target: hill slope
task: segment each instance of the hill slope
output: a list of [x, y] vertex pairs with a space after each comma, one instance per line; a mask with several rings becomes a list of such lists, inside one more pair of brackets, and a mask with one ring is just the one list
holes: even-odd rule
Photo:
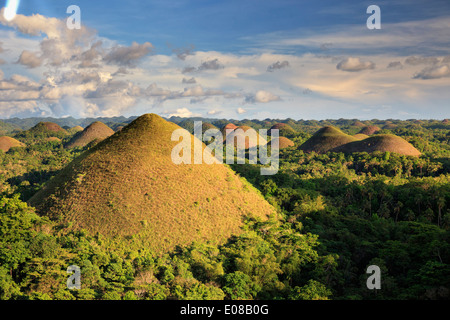
[[326, 153], [332, 149], [340, 146], [350, 142], [358, 140], [352, 136], [346, 134], [334, 127], [327, 126], [320, 129], [309, 139], [302, 144], [299, 149], [307, 152]]
[[377, 126], [365, 126], [367, 127], [362, 128], [360, 132], [358, 133], [361, 134], [367, 135], [369, 136], [374, 134], [380, 131], [381, 129]]
[[[224, 139], [227, 140], [233, 141], [235, 146], [237, 146], [238, 141], [239, 137], [245, 137], [245, 149], [247, 149], [255, 147], [259, 145], [265, 145], [267, 144], [267, 140], [260, 136], [257, 130], [255, 130], [256, 134], [257, 135], [251, 136], [245, 136], [247, 130], [252, 129], [251, 127], [247, 126], [239, 126], [226, 136], [226, 138], [224, 134]], [[226, 141], [223, 142], [226, 143]]]
[[65, 146], [67, 148], [82, 147], [86, 145], [95, 140], [100, 141], [105, 139], [110, 136], [114, 134], [114, 131], [102, 122], [96, 121], [91, 124], [82, 131], [78, 132], [74, 136]]
[[271, 130], [274, 129], [278, 129], [279, 131], [279, 136], [288, 136], [294, 134], [295, 134], [295, 130], [289, 125], [284, 123], [275, 123], [268, 131], [268, 135], [271, 135]]
[[2, 151], [7, 152], [13, 147], [25, 147], [25, 144], [24, 144], [17, 140], [13, 138], [7, 136], [3, 136], [1, 137], [0, 138], [0, 150], [4, 150]]
[[372, 136], [363, 140], [353, 142], [343, 145], [330, 151], [337, 152], [351, 153], [356, 152], [365, 152], [370, 153], [379, 151], [382, 152], [391, 152], [409, 156], [420, 156], [421, 153], [413, 146], [408, 142], [402, 138], [394, 135], [388, 134], [381, 134]]
[[179, 142], [171, 141], [172, 132], [180, 127], [163, 119], [155, 114], [146, 114], [133, 121], [119, 132], [101, 142], [78, 157], [49, 182], [29, 200], [29, 204], [36, 207], [39, 213], [54, 219], [72, 223], [71, 228], [78, 229], [82, 228], [93, 234], [97, 232], [108, 237], [119, 236], [132, 236], [139, 239], [140, 243], [148, 246], [156, 252], [162, 252], [193, 241], [204, 241], [209, 240], [215, 243], [223, 241], [231, 235], [239, 233], [244, 215], [253, 215], [262, 219], [275, 211], [252, 186], [240, 179], [228, 166], [220, 164], [184, 164], [176, 165], [172, 162], [171, 155], [172, 150]]

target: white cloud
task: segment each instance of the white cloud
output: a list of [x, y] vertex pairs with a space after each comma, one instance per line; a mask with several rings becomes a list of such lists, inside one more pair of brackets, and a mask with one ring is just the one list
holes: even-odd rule
[[246, 110], [240, 107], [238, 108], [237, 108], [236, 112], [239, 114], [243, 114], [247, 112]]
[[183, 118], [200, 116], [200, 114], [196, 114], [190, 111], [189, 109], [185, 108], [180, 108], [175, 110], [175, 112], [173, 111], [165, 112], [165, 114], [168, 114], [168, 117], [181, 117]]
[[375, 64], [373, 62], [369, 61], [362, 61], [358, 58], [353, 57], [349, 57], [339, 62], [336, 67], [339, 70], [351, 72], [356, 72], [364, 70], [373, 69], [375, 68]]
[[425, 68], [421, 71], [415, 74], [413, 78], [416, 79], [425, 79], [423, 80], [432, 79], [437, 79], [445, 77], [450, 77], [450, 67], [447, 65], [439, 65], [437, 66], [433, 66]]
[[279, 101], [280, 97], [269, 92], [264, 90], [259, 90], [253, 95], [248, 95], [246, 98], [246, 102], [251, 103], [266, 103], [274, 101]]

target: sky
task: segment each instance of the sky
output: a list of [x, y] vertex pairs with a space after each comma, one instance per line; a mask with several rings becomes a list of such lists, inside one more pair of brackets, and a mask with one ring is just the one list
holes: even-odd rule
[[[239, 119], [391, 119], [450, 119], [450, 0], [342, 0], [157, 0], [149, 1], [89, 0], [15, 0], [19, 3], [16, 15], [11, 19], [3, 8], [0, 13], [0, 118], [22, 117], [93, 117], [136, 116], [146, 113], [156, 113], [166, 117], [170, 116]], [[373, 13], [366, 10], [371, 4], [380, 7], [381, 29], [368, 29], [367, 22]], [[66, 9], [75, 4], [80, 10], [80, 28], [70, 28], [74, 12]], [[1, 1], [0, 7], [5, 7], [15, 1]]]

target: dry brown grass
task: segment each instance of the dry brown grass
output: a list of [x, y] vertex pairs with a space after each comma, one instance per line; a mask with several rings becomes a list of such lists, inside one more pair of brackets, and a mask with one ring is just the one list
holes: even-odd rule
[[358, 152], [365, 152], [369, 153], [378, 152], [389, 152], [396, 153], [409, 156], [420, 156], [421, 154], [415, 147], [408, 142], [402, 138], [394, 135], [388, 134], [378, 134], [370, 137], [363, 140], [353, 142], [343, 145], [330, 151], [339, 152], [349, 153]]
[[114, 131], [106, 125], [101, 122], [97, 121], [88, 126], [82, 131], [77, 133], [65, 146], [67, 148], [82, 147], [90, 143], [95, 140], [99, 142], [114, 134]]
[[252, 148], [258, 146], [267, 144], [267, 140], [260, 136], [257, 130], [255, 130], [256, 135], [249, 132], [246, 136], [246, 132], [251, 129], [254, 130], [251, 127], [247, 126], [240, 126], [236, 128], [236, 129], [226, 136], [226, 140], [231, 141], [233, 141], [234, 145], [238, 147], [238, 139], [246, 138], [244, 139], [245, 143], [244, 144], [246, 149]]
[[44, 132], [54, 132], [67, 133], [67, 131], [60, 127], [58, 124], [50, 122], [40, 122], [32, 128], [29, 130], [32, 132], [37, 132], [39, 133]]
[[366, 126], [358, 133], [362, 134], [367, 135], [369, 136], [375, 134], [381, 130], [378, 126]]
[[71, 223], [74, 229], [82, 228], [93, 234], [97, 232], [110, 238], [117, 235], [121, 237], [134, 236], [139, 240], [141, 245], [147, 245], [156, 252], [163, 252], [193, 241], [211, 241], [215, 243], [222, 242], [233, 234], [239, 234], [241, 230], [243, 216], [250, 215], [263, 219], [274, 212], [274, 208], [267, 203], [259, 192], [239, 177], [226, 165], [187, 164], [175, 165], [171, 158], [172, 148], [179, 143], [171, 141], [172, 132], [180, 127], [163, 119], [155, 114], [147, 114], [140, 117], [117, 133], [104, 140], [78, 157], [49, 182], [46, 186], [30, 199], [29, 203], [37, 208], [39, 212], [52, 218]]
[[13, 138], [7, 136], [3, 136], [1, 137], [0, 138], [0, 150], [4, 150], [2, 151], [7, 152], [13, 147], [25, 147], [25, 144], [24, 144], [17, 140]]
[[293, 134], [295, 133], [295, 130], [289, 125], [285, 123], [275, 123], [268, 131], [268, 133], [270, 136], [272, 128], [273, 129], [275, 129], [279, 130], [279, 136], [283, 136]]
[[[293, 147], [295, 145], [293, 141], [285, 137], [280, 136], [279, 139], [279, 149], [285, 149], [283, 148]], [[269, 146], [272, 144], [269, 142], [266, 144]]]
[[331, 126], [327, 126], [320, 129], [309, 139], [302, 144], [299, 149], [307, 152], [326, 153], [332, 149], [340, 146], [350, 142], [356, 141], [356, 138], [353, 137], [344, 133], [340, 130], [336, 128]]

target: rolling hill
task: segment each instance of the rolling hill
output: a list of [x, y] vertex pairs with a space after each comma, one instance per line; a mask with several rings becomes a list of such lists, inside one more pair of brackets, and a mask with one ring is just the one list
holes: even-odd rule
[[332, 149], [340, 146], [350, 142], [358, 140], [352, 136], [348, 135], [344, 133], [340, 130], [331, 126], [327, 126], [320, 129], [309, 139], [302, 144], [299, 149], [307, 152], [326, 153]]
[[25, 147], [25, 144], [24, 144], [17, 140], [13, 138], [7, 136], [3, 136], [1, 137], [0, 138], [0, 150], [4, 150], [2, 151], [7, 152], [13, 147]]
[[413, 146], [408, 142], [402, 138], [391, 134], [378, 134], [365, 139], [349, 143], [338, 147], [331, 150], [333, 152], [342, 152], [346, 153], [361, 152], [373, 153], [374, 152], [390, 152], [410, 156], [414, 156], [418, 157], [421, 153]]
[[114, 237], [134, 239], [142, 246], [146, 246], [159, 253], [172, 249], [177, 245], [189, 244], [193, 241], [210, 241], [214, 243], [220, 243], [232, 235], [240, 233], [244, 216], [251, 215], [264, 220], [276, 210], [264, 200], [261, 194], [248, 183], [236, 175], [228, 166], [220, 164], [174, 164], [171, 157], [172, 149], [180, 142], [171, 140], [172, 132], [180, 127], [163, 119], [156, 114], [147, 114], [138, 118], [118, 132], [77, 157], [30, 199], [29, 204], [35, 207], [40, 214], [45, 215], [54, 220], [69, 224], [69, 229], [79, 230], [84, 229], [91, 234], [99, 233], [110, 239]]
[[287, 136], [291, 135], [295, 133], [295, 130], [289, 125], [285, 123], [276, 123], [268, 130], [268, 134], [270, 137], [271, 133], [271, 130], [274, 129], [278, 129], [279, 131], [279, 136]]
[[382, 129], [377, 126], [367, 126], [363, 128], [362, 128], [360, 132], [358, 133], [363, 134], [369, 136], [375, 134], [381, 130]]
[[114, 131], [102, 122], [96, 121], [91, 124], [82, 131], [76, 133], [73, 137], [65, 146], [67, 148], [82, 147], [94, 141], [100, 142], [101, 141], [114, 134]]
[[[245, 136], [246, 131], [253, 128], [246, 126], [239, 126], [226, 136], [226, 140], [228, 140], [233, 141], [235, 146], [237, 146], [238, 140], [241, 137], [245, 137], [245, 149], [247, 149], [255, 147], [259, 145], [263, 145], [267, 144], [267, 140], [260, 136], [257, 130], [254, 131], [256, 131], [256, 135], [252, 136]], [[224, 137], [225, 139], [225, 134]]]

